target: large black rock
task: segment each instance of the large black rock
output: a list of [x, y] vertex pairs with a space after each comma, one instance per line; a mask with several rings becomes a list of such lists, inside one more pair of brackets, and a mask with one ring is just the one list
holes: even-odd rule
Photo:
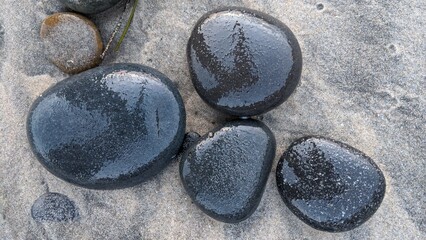
[[289, 28], [278, 20], [268, 15], [253, 10], [242, 8], [223, 8], [208, 13], [199, 20], [192, 33], [187, 48], [187, 55], [193, 83], [197, 91], [204, 101], [217, 110], [236, 116], [248, 116], [257, 115], [268, 111], [284, 102], [296, 88], [299, 82], [302, 68], [302, 55], [298, 42]]
[[383, 174], [376, 164], [368, 157], [360, 151], [340, 142], [320, 137], [305, 137], [294, 142], [283, 155], [278, 164], [276, 175], [278, 188], [284, 202], [297, 217], [312, 227], [321, 230], [333, 232], [349, 231], [367, 221], [378, 209], [384, 197], [386, 184]]
[[202, 137], [183, 154], [180, 166], [181, 179], [186, 190], [194, 202], [208, 215], [220, 221], [232, 223], [239, 222], [249, 217], [256, 209], [261, 199], [272, 165], [275, 156], [276, 144], [273, 134], [263, 123], [253, 120], [241, 120], [229, 122], [212, 132]]
[[150, 178], [162, 170], [171, 160], [181, 146], [185, 132], [185, 110], [180, 94], [167, 77], [155, 70], [147, 67], [135, 64], [115, 64], [96, 68], [66, 79], [50, 88], [35, 101], [29, 114], [27, 123], [28, 137], [34, 152], [41, 163], [53, 174], [67, 181], [87, 188], [106, 189], [120, 188], [132, 186]]

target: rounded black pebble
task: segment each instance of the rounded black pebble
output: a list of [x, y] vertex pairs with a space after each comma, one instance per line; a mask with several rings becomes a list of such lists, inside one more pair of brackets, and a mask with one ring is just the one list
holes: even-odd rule
[[276, 144], [274, 136], [267, 126], [257, 120], [240, 120], [230, 122], [202, 137], [183, 154], [180, 166], [180, 174], [184, 187], [191, 198], [201, 210], [211, 217], [222, 222], [235, 223], [245, 220], [255, 211], [263, 194], [275, 154]]
[[129, 187], [142, 182], [159, 173], [172, 159], [177, 153], [182, 144], [185, 132], [185, 109], [179, 92], [168, 78], [159, 72], [151, 68], [136, 64], [112, 64], [92, 69], [64, 80], [50, 88], [35, 101], [29, 113], [27, 127], [28, 137], [33, 150], [39, 161], [53, 174], [71, 183], [88, 188], [101, 189], [111, 189]]
[[299, 84], [302, 67], [302, 56], [300, 47], [294, 35], [288, 27], [278, 20], [270, 16], [260, 12], [244, 8], [231, 7], [215, 10], [204, 15], [198, 22], [193, 30], [187, 46], [187, 54], [192, 81], [200, 97], [214, 108], [225, 113], [236, 116], [252, 116], [266, 112], [283, 103], [292, 93]]
[[283, 155], [278, 164], [276, 173], [278, 188], [282, 198], [291, 211], [304, 222], [314, 228], [325, 231], [334, 232], [348, 231], [357, 227], [368, 220], [378, 209], [384, 197], [386, 185], [384, 175], [373, 160], [358, 150], [340, 142], [320, 137], [305, 137], [294, 142]]
[[202, 136], [196, 132], [191, 132], [193, 131], [186, 133], [184, 139], [183, 143], [181, 147], [180, 152], [182, 153], [189, 149], [192, 145], [194, 143]]
[[102, 12], [112, 7], [120, 2], [122, 0], [58, 0], [68, 7], [75, 11], [82, 13], [89, 14], [93, 14]]
[[45, 193], [36, 200], [33, 205], [31, 209], [31, 214], [33, 219], [38, 222], [68, 222], [73, 221], [79, 218], [79, 212], [73, 201], [66, 196], [62, 194], [58, 193]]

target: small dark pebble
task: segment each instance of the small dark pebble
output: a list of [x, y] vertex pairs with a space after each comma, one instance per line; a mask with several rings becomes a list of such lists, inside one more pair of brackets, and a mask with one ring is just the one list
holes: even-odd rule
[[215, 109], [231, 115], [240, 116], [251, 116], [260, 114], [270, 110], [284, 102], [296, 88], [299, 82], [302, 68], [302, 56], [300, 47], [294, 35], [288, 27], [278, 20], [270, 16], [260, 12], [248, 9], [231, 7], [216, 10], [208, 13], [199, 20], [192, 32], [187, 48], [187, 54], [192, 80], [196, 90], [203, 100]]
[[44, 167], [56, 176], [74, 184], [88, 188], [101, 189], [109, 189], [129, 187], [145, 181], [158, 173], [171, 161], [173, 156], [177, 154], [182, 144], [185, 132], [185, 110], [180, 94], [168, 78], [154, 69], [136, 64], [115, 64], [99, 67], [71, 77], [62, 81], [49, 89], [35, 101], [30, 111], [27, 125], [28, 137], [35, 154]]
[[183, 184], [187, 192], [195, 204], [208, 215], [217, 220], [230, 223], [234, 223], [242, 221], [249, 217], [256, 209], [261, 199], [272, 165], [275, 154], [276, 144], [274, 136], [267, 126], [257, 120], [240, 120], [229, 122], [214, 131], [203, 136], [184, 153], [180, 165], [180, 173]]
[[357, 227], [368, 220], [378, 209], [384, 197], [386, 185], [384, 175], [373, 160], [358, 150], [340, 142], [320, 137], [307, 137], [295, 141], [282, 156], [278, 164], [276, 173], [278, 188], [284, 202], [297, 217], [312, 227], [323, 231], [336, 232], [348, 231]]
[[189, 147], [191, 147], [193, 143], [197, 141], [201, 136], [196, 132], [189, 132], [185, 134], [184, 140], [182, 145], [181, 148], [180, 152], [182, 152], [182, 153], [189, 149]]
[[68, 7], [73, 10], [77, 12], [88, 14], [100, 13], [112, 7], [118, 3], [123, 0], [58, 0]]
[[79, 218], [79, 212], [73, 201], [66, 196], [62, 194], [58, 193], [45, 193], [36, 200], [33, 204], [31, 210], [31, 214], [33, 219], [38, 222], [68, 222], [73, 221]]

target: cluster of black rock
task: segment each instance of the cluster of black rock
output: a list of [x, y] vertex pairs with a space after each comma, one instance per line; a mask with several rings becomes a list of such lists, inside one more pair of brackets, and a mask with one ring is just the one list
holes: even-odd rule
[[[176, 155], [181, 154], [180, 173], [183, 186], [195, 204], [208, 215], [220, 221], [234, 223], [247, 219], [256, 209], [262, 197], [276, 153], [276, 141], [273, 133], [265, 124], [250, 117], [267, 112], [284, 102], [296, 88], [299, 82], [302, 69], [302, 55], [298, 42], [289, 28], [275, 18], [253, 10], [232, 7], [215, 10], [204, 15], [195, 26], [187, 47], [187, 54], [192, 81], [199, 95], [212, 107], [236, 118], [201, 137], [193, 133], [185, 135], [185, 110], [181, 96], [171, 80], [154, 69], [136, 64], [115, 64], [98, 67], [70, 77], [50, 88], [35, 101], [28, 116], [28, 135], [33, 151], [44, 167], [56, 176], [69, 182], [83, 187], [97, 189], [113, 189], [134, 186], [158, 174]], [[332, 232], [351, 230], [369, 219], [379, 207], [385, 192], [385, 179], [377, 165], [363, 153], [343, 143], [320, 137], [305, 137], [294, 142], [280, 159], [276, 172], [277, 186], [284, 202], [295, 215], [314, 228]], [[71, 219], [75, 217], [74, 210], [66, 216], [45, 216], [34, 207], [33, 216], [42, 216], [37, 219]], [[65, 209], [74, 204], [62, 200]], [[52, 200], [39, 199], [36, 205]]]

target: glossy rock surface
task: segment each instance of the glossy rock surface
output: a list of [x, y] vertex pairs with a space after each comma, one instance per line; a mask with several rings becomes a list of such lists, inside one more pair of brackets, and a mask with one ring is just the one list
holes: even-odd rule
[[249, 116], [261, 114], [279, 105], [287, 99], [295, 89], [299, 83], [302, 67], [302, 57], [299, 45], [294, 35], [288, 27], [273, 17], [256, 11], [243, 8], [228, 8], [217, 10], [204, 15], [195, 26], [187, 47], [187, 53], [192, 81], [201, 98], [214, 108], [228, 114], [239, 116]]
[[45, 53], [48, 59], [65, 73], [73, 74], [78, 73], [97, 66], [101, 61], [100, 55], [101, 56], [103, 49], [102, 39], [98, 30], [94, 23], [85, 17], [78, 14], [70, 13], [56, 13], [45, 18], [42, 24], [40, 34], [43, 41]]
[[177, 90], [169, 79], [153, 69], [135, 64], [115, 64], [95, 68], [64, 80], [49, 89], [35, 101], [30, 112], [27, 125], [28, 137], [34, 152], [42, 164], [55, 175], [69, 182], [88, 188], [104, 189], [121, 188], [135, 185], [155, 175], [165, 167], [180, 148], [185, 134], [185, 112], [182, 100]]
[[31, 209], [31, 215], [34, 220], [38, 222], [46, 222], [44, 221], [53, 222], [64, 222], [71, 221], [75, 220], [79, 218], [79, 212], [73, 201], [66, 196], [62, 194], [56, 193], [46, 193], [39, 197], [34, 203]]
[[89, 14], [98, 13], [106, 10], [112, 7], [122, 0], [58, 0], [73, 10], [82, 13]]
[[298, 140], [292, 144], [279, 161], [276, 174], [279, 191], [285, 203], [296, 216], [309, 225], [317, 229], [332, 232], [337, 232], [350, 230], [360, 225], [369, 219], [379, 207], [384, 197], [386, 184], [385, 179], [380, 169], [371, 159], [361, 152], [345, 144], [329, 139], [313, 137], [306, 137]]
[[262, 197], [275, 154], [276, 144], [272, 132], [261, 122], [253, 120], [242, 120], [227, 123], [219, 129], [204, 136], [184, 153], [180, 165], [180, 172], [184, 187], [192, 199], [205, 213], [219, 221], [233, 223], [242, 221], [249, 217], [256, 209]]

